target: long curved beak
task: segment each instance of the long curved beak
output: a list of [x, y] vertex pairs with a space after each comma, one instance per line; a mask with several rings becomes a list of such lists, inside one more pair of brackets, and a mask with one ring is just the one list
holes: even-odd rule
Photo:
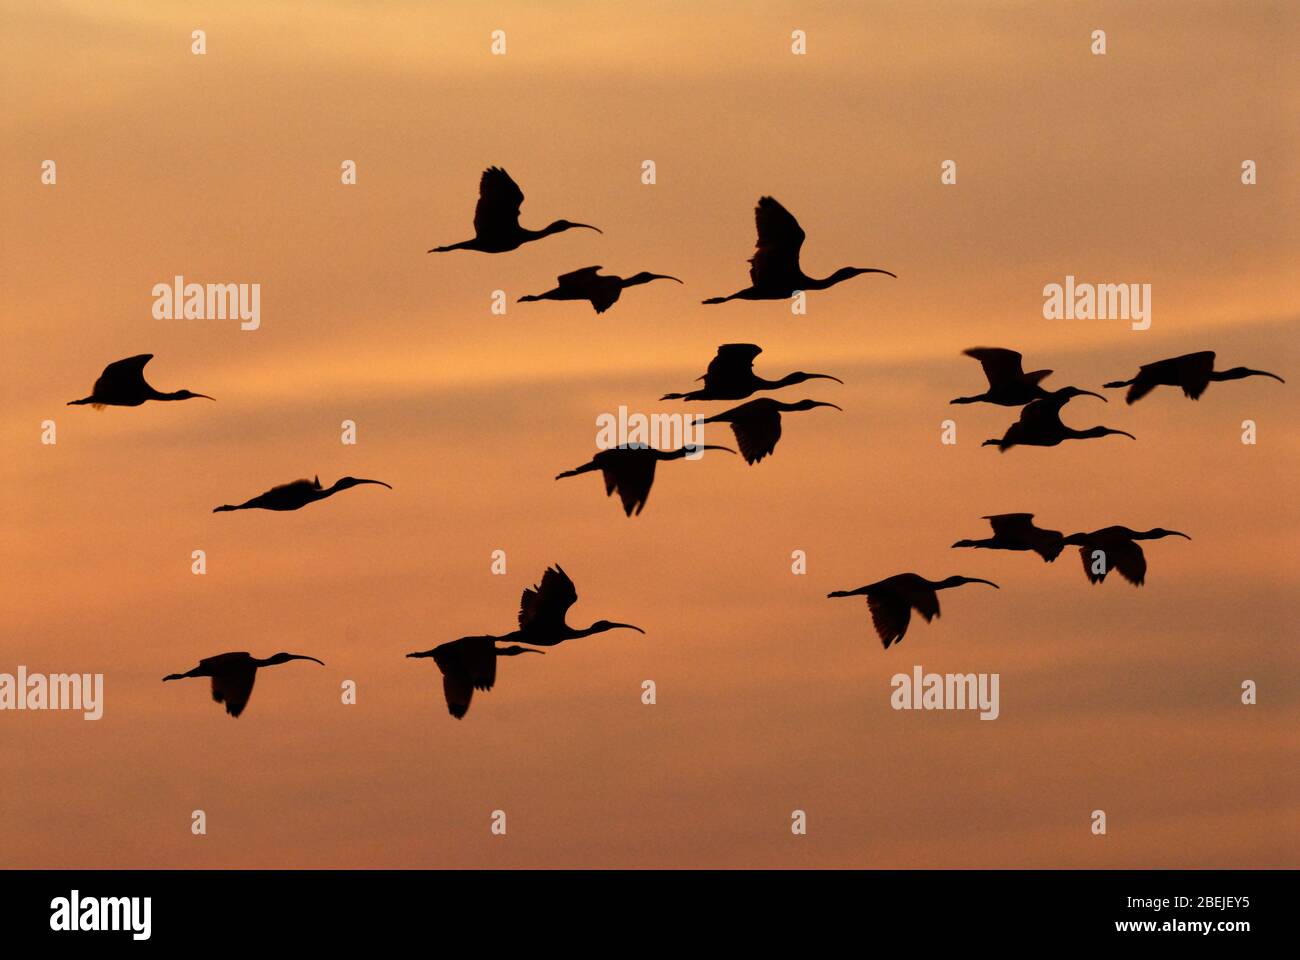
[[1111, 435], [1123, 435], [1131, 439], [1138, 439], [1133, 435], [1125, 431], [1119, 430], [1111, 430]]
[[1108, 402], [1108, 398], [1100, 394], [1091, 391], [1083, 390], [1079, 390], [1080, 395], [1086, 395], [1095, 397], [1103, 400], [1103, 402]]
[[897, 275], [887, 270], [876, 268], [856, 268], [861, 274], [874, 273], [887, 275], [893, 278], [897, 279]]
[[814, 405], [832, 407], [838, 411], [843, 412], [842, 408], [832, 403], [826, 402], [814, 402]]
[[1178, 536], [1189, 540], [1193, 539], [1189, 535], [1176, 531], [1168, 531], [1169, 535]]
[[591, 225], [580, 223], [571, 223], [570, 226], [572, 227], [583, 228], [591, 229], [599, 233], [603, 233], [603, 231], [596, 227]]
[[640, 633], [644, 634], [647, 632], [639, 627], [631, 624], [616, 622], [611, 622], [610, 629], [619, 628], [626, 628], [635, 630]]
[[670, 275], [666, 275], [650, 274], [651, 279], [667, 279], [672, 280], [680, 284], [684, 284], [680, 279]]
[[215, 401], [215, 398], [211, 397], [207, 395], [199, 394], [196, 393], [192, 395], [197, 398], [204, 398]]
[[702, 450], [717, 450], [729, 452], [733, 454], [738, 452], [726, 446], [716, 445], [703, 445]]
[[1286, 381], [1281, 377], [1275, 374], [1264, 371], [1253, 371], [1255, 374], [1270, 377], [1280, 382], [1285, 383]]
[[806, 375], [810, 379], [829, 379], [834, 381], [843, 385], [844, 382], [838, 378], [830, 375], [815, 373], [811, 373]]
[[357, 483], [360, 484], [365, 483], [381, 485], [392, 490], [392, 486], [382, 481], [367, 479], [357, 479]]
[[324, 666], [324, 662], [310, 656], [302, 655], [290, 655], [288, 659], [295, 659], [310, 660]]
[[990, 585], [997, 589], [1001, 589], [997, 584], [987, 580], [979, 578], [966, 578], [966, 582], [971, 583], [980, 583]]

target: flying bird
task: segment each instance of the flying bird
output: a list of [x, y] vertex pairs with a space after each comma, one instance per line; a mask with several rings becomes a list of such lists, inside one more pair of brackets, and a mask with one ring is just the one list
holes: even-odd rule
[[735, 454], [730, 448], [712, 445], [687, 446], [669, 451], [655, 449], [645, 445], [626, 445], [598, 451], [588, 463], [556, 475], [557, 480], [599, 470], [604, 478], [607, 497], [617, 490], [627, 516], [640, 513], [647, 499], [655, 477], [657, 462], [681, 459], [695, 450], [720, 450]]
[[246, 509], [263, 509], [279, 511], [296, 510], [310, 503], [324, 499], [336, 493], [360, 484], [376, 484], [392, 489], [390, 485], [382, 481], [349, 477], [342, 477], [330, 487], [322, 489], [318, 475], [313, 481], [302, 479], [276, 487], [241, 504], [235, 505], [224, 505], [214, 508], [213, 513]]
[[878, 273], [897, 278], [891, 271], [875, 268], [844, 267], [821, 279], [812, 278], [803, 273], [798, 260], [805, 235], [797, 220], [778, 202], [770, 196], [760, 198], [755, 209], [757, 243], [754, 256], [749, 259], [751, 286], [728, 296], [705, 299], [703, 304], [714, 304], [736, 299], [755, 300], [788, 299], [800, 291], [826, 289], [842, 281], [861, 274]]
[[520, 297], [518, 302], [530, 302], [544, 300], [584, 300], [589, 301], [597, 314], [603, 313], [619, 300], [622, 290], [628, 287], [645, 284], [658, 279], [667, 279], [682, 283], [677, 277], [646, 272], [640, 272], [625, 279], [614, 275], [597, 275], [602, 266], [590, 266], [557, 277], [558, 285], [553, 289], [537, 295], [527, 295]]
[[185, 673], [169, 675], [163, 678], [163, 682], [182, 679], [207, 677], [211, 678], [212, 699], [218, 703], [224, 703], [227, 713], [233, 717], [239, 717], [245, 708], [253, 688], [258, 668], [281, 664], [294, 660], [310, 660], [324, 666], [322, 661], [310, 656], [290, 654], [282, 652], [265, 659], [254, 658], [248, 652], [230, 652], [200, 660], [199, 665]]
[[[1006, 406], [1022, 406], [1035, 400], [1050, 397], [1050, 392], [1041, 387], [1041, 381], [1051, 374], [1052, 370], [1041, 370], [1025, 373], [1022, 364], [1022, 355], [1018, 352], [1003, 348], [976, 347], [966, 350], [962, 353], [979, 361], [989, 385], [986, 393], [952, 399], [949, 404], [965, 404], [985, 402]], [[1102, 395], [1088, 391], [1080, 391], [1080, 394], [1106, 399]]]
[[1221, 371], [1214, 371], [1215, 351], [1203, 351], [1158, 361], [1140, 366], [1138, 374], [1130, 380], [1114, 381], [1103, 384], [1105, 388], [1129, 387], [1126, 397], [1126, 404], [1132, 404], [1160, 385], [1178, 386], [1189, 399], [1197, 400], [1211, 382], [1235, 380], [1253, 376], [1266, 376], [1285, 383], [1282, 377], [1269, 372], [1242, 367], [1236, 367]]
[[781, 436], [781, 413], [803, 411], [823, 406], [843, 410], [835, 404], [806, 399], [792, 403], [787, 403], [766, 397], [748, 401], [731, 409], [703, 419], [702, 423], [723, 422], [730, 423], [742, 455], [748, 464], [753, 465], [772, 453]]
[[408, 653], [407, 658], [432, 658], [443, 675], [443, 690], [449, 713], [457, 719], [463, 718], [468, 711], [474, 690], [489, 691], [493, 688], [496, 677], [496, 661], [498, 656], [513, 656], [529, 652], [543, 654], [542, 651], [516, 645], [501, 647], [495, 646], [499, 638], [492, 636], [468, 636], [444, 643], [428, 651]]
[[138, 406], [150, 400], [169, 401], [197, 398], [216, 399], [184, 389], [169, 393], [160, 392], [145, 381], [143, 371], [146, 364], [153, 358], [153, 354], [143, 354], [117, 361], [107, 365], [94, 385], [90, 396], [77, 400], [69, 401], [66, 405], [82, 405], [89, 404], [98, 410], [108, 405], [121, 406]]
[[928, 622], [941, 614], [937, 591], [971, 583], [984, 583], [998, 588], [997, 584], [978, 578], [952, 576], [938, 582], [929, 580], [914, 573], [902, 573], [853, 590], [830, 592], [828, 598], [851, 597], [865, 595], [875, 630], [887, 650], [892, 643], [901, 642], [909, 626], [911, 610], [915, 609]]
[[684, 393], [672, 393], [662, 396], [660, 400], [735, 400], [744, 399], [761, 390], [774, 390], [816, 379], [828, 379], [843, 384], [837, 377], [819, 373], [793, 372], [778, 380], [770, 380], [757, 376], [753, 371], [753, 360], [763, 351], [756, 344], [734, 343], [719, 346], [704, 375], [696, 379], [704, 382], [704, 388]]
[[1089, 393], [1074, 387], [1064, 387], [1043, 398], [1033, 401], [1022, 409], [1018, 421], [1010, 426], [1001, 439], [991, 439], [984, 441], [983, 446], [995, 445], [1003, 452], [1016, 445], [1045, 446], [1055, 446], [1066, 440], [1097, 438], [1109, 435], [1121, 435], [1134, 439], [1133, 435], [1124, 431], [1098, 426], [1080, 430], [1065, 425], [1060, 418], [1060, 410], [1071, 398]]
[[1064, 549], [1064, 538], [1062, 532], [1038, 527], [1032, 523], [1034, 515], [1030, 513], [1013, 513], [981, 517], [989, 521], [994, 533], [993, 537], [981, 540], [963, 539], [952, 544], [953, 548], [978, 548], [1020, 551], [1033, 551], [1040, 555], [1045, 562], [1053, 562]]
[[444, 252], [461, 249], [492, 253], [512, 251], [525, 243], [573, 228], [583, 228], [603, 232], [593, 226], [561, 219], [553, 222], [541, 230], [533, 230], [519, 226], [520, 207], [524, 199], [522, 191], [505, 170], [497, 167], [490, 167], [482, 174], [474, 220], [475, 237], [469, 240], [433, 248], [427, 252]]
[[566, 640], [579, 638], [620, 628], [631, 629], [644, 634], [641, 628], [627, 623], [598, 620], [586, 628], [576, 629], [566, 623], [566, 613], [577, 600], [576, 588], [571, 580], [558, 564], [544, 571], [540, 584], [523, 590], [518, 617], [519, 629], [504, 638], [536, 646], [554, 646]]
[[1158, 539], [1173, 536], [1191, 539], [1187, 534], [1157, 527], [1141, 533], [1122, 526], [1113, 526], [1086, 533], [1072, 534], [1064, 539], [1064, 545], [1078, 546], [1085, 573], [1092, 584], [1102, 583], [1112, 568], [1135, 586], [1143, 586], [1146, 570], [1145, 556], [1137, 541]]

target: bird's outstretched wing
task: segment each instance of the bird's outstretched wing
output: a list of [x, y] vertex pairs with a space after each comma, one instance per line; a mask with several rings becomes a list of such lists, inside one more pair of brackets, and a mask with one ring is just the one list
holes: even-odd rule
[[[1024, 380], [1024, 373], [1022, 363], [1022, 355], [1018, 352], [1003, 348], [976, 347], [963, 351], [964, 355], [974, 358], [980, 363], [991, 387], [1001, 383]], [[1045, 376], [1051, 371], [1040, 371], [1041, 376]]]
[[1106, 562], [1116, 570], [1126, 580], [1136, 586], [1143, 586], [1147, 567], [1143, 550], [1139, 544], [1128, 540], [1122, 540], [1108, 546]]
[[525, 589], [521, 597], [518, 621], [521, 630], [545, 629], [562, 625], [567, 611], [577, 599], [576, 589], [570, 578], [558, 564], [545, 571], [540, 584]]
[[715, 356], [710, 362], [702, 379], [706, 389], [721, 390], [729, 386], [742, 386], [752, 372], [754, 359], [762, 352], [761, 348], [754, 344], [737, 343], [720, 345]]
[[773, 407], [761, 406], [749, 408], [731, 422], [732, 430], [742, 455], [748, 464], [755, 464], [773, 452], [781, 436], [781, 412]]
[[469, 636], [445, 643], [434, 649], [433, 658], [443, 676], [443, 690], [449, 713], [458, 720], [467, 714], [475, 690], [490, 691], [495, 683], [496, 661], [495, 638], [490, 636]]
[[594, 279], [596, 275], [603, 267], [599, 266], [590, 266], [558, 276], [557, 281], [559, 287], [574, 286], [582, 287], [586, 282]]
[[907, 630], [910, 620], [910, 606], [907, 600], [900, 595], [892, 592], [868, 594], [867, 602], [875, 630], [887, 650], [891, 644], [901, 641]]
[[223, 667], [211, 677], [212, 698], [215, 702], [224, 703], [228, 714], [236, 718], [241, 715], [250, 697], [255, 681], [257, 669], [254, 665], [249, 663]]
[[806, 235], [795, 218], [774, 198], [766, 196], [760, 199], [755, 209], [757, 240], [755, 254], [750, 259], [750, 276], [753, 287], [795, 287], [799, 273], [799, 254]]
[[909, 598], [912, 606], [928, 623], [940, 615], [940, 607], [937, 593], [929, 590], [922, 590], [915, 593]]
[[1029, 513], [1015, 513], [1000, 515], [992, 515], [982, 518], [988, 520], [995, 535], [1018, 540], [1026, 539], [1032, 534], [1034, 527], [1032, 521], [1035, 514]]
[[1216, 355], [1214, 351], [1201, 351], [1151, 365], [1155, 367], [1169, 366], [1176, 372], [1185, 396], [1194, 400], [1198, 399], [1207, 387], [1213, 372]]
[[640, 513], [647, 499], [655, 477], [656, 460], [651, 456], [628, 456], [602, 467], [602, 472], [605, 482], [607, 496], [617, 489], [627, 516]]
[[267, 491], [265, 495], [294, 491], [301, 489], [306, 490], [319, 490], [321, 486], [318, 478], [313, 481], [303, 478], [288, 483], [276, 486]]
[[137, 388], [143, 381], [143, 369], [154, 355], [144, 354], [123, 359], [107, 365], [95, 383], [92, 391], [92, 395], [111, 395], [126, 389]]
[[524, 196], [521, 190], [505, 170], [497, 167], [489, 167], [481, 176], [478, 200], [474, 217], [474, 225], [477, 236], [511, 230], [517, 227], [520, 211]]

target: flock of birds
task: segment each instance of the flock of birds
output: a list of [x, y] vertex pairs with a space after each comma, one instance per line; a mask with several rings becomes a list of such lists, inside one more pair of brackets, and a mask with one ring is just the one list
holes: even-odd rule
[[[447, 708], [456, 719], [466, 715], [474, 691], [493, 689], [497, 656], [514, 656], [616, 628], [646, 632], [631, 624], [600, 620], [581, 630], [568, 626], [565, 615], [578, 597], [573, 582], [558, 565], [546, 570], [539, 584], [523, 591], [515, 630], [504, 635], [466, 636], [407, 657], [432, 659], [442, 675]], [[844, 381], [829, 374], [797, 371], [773, 381], [756, 375], [752, 367], [762, 348], [748, 343], [721, 344], [695, 390], [664, 394], [660, 399], [692, 402], [747, 401], [701, 421], [729, 424], [746, 464], [755, 465], [773, 452], [782, 434], [782, 414], [838, 405], [810, 399], [788, 402], [752, 395], [816, 380]], [[1052, 370], [1024, 371], [1021, 353], [1003, 348], [977, 347], [964, 352], [981, 364], [988, 386], [982, 394], [952, 399], [951, 404], [987, 403], [1023, 409], [1001, 437], [983, 441], [1004, 452], [1014, 446], [1055, 446], [1065, 441], [1133, 434], [1101, 425], [1079, 430], [1063, 423], [1060, 412], [1070, 400], [1085, 395], [1107, 401], [1102, 394], [1070, 386], [1048, 391], [1042, 384]], [[987, 516], [994, 536], [956, 541], [952, 547], [1031, 551], [1050, 564], [1068, 546], [1078, 547], [1089, 582], [1101, 583], [1112, 568], [1136, 587], [1144, 583], [1147, 562], [1138, 541], [1188, 535], [1160, 528], [1140, 532], [1119, 525], [1069, 535], [1035, 526], [1029, 512]], [[750, 286], [729, 295], [709, 298], [702, 303], [788, 299], [804, 291], [821, 290], [862, 274], [897, 275], [879, 268], [843, 267], [820, 279], [805, 275], [798, 260], [805, 235], [797, 220], [775, 199], [765, 196], [756, 205], [757, 244], [750, 262]], [[574, 228], [602, 231], [589, 224], [560, 219], [537, 231], [518, 223], [524, 194], [503, 168], [489, 167], [481, 177], [472, 239], [433, 248], [428, 253], [468, 250], [496, 254]], [[901, 573], [855, 589], [830, 592], [828, 598], [865, 596], [875, 631], [886, 649], [904, 638], [913, 609], [928, 622], [940, 614], [938, 591], [972, 583], [999, 586], [981, 578], [953, 576], [935, 582], [914, 573]], [[599, 451], [587, 463], [559, 474], [557, 480], [599, 470], [608, 495], [618, 492], [626, 516], [639, 515], [648, 498], [658, 463], [712, 450], [736, 453], [729, 447], [703, 444], [665, 450], [631, 444]], [[1106, 389], [1128, 388], [1125, 401], [1131, 405], [1159, 386], [1176, 386], [1195, 401], [1211, 383], [1262, 375], [1284, 382], [1277, 374], [1243, 367], [1215, 371], [1215, 353], [1204, 351], [1144, 364], [1132, 378], [1104, 383]], [[315, 657], [281, 652], [263, 660], [235, 651], [204, 659], [195, 668], [162, 679], [210, 678], [213, 698], [237, 718], [246, 706], [259, 668]], [[142, 354], [108, 364], [88, 396], [69, 405], [138, 406], [146, 402], [215, 398], [186, 390], [159, 392], [144, 379], [144, 368], [153, 355]], [[553, 290], [521, 297], [519, 301], [586, 300], [600, 314], [614, 306], [625, 289], [659, 280], [683, 281], [666, 274], [640, 272], [626, 278], [600, 274], [601, 266], [590, 266], [560, 275]], [[344, 477], [324, 488], [318, 478], [279, 485], [240, 504], [217, 506], [213, 513], [250, 509], [291, 511], [364, 483], [392, 487], [380, 480]]]

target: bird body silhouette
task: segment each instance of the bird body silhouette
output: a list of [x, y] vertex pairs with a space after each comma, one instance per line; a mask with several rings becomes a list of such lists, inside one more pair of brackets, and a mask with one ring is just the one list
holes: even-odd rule
[[640, 513], [646, 502], [655, 477], [657, 462], [681, 459], [695, 450], [720, 450], [733, 453], [729, 448], [713, 445], [687, 446], [669, 451], [655, 449], [645, 445], [626, 445], [598, 451], [588, 463], [556, 475], [557, 480], [597, 470], [601, 471], [608, 496], [617, 491], [627, 516]]
[[1212, 351], [1202, 351], [1150, 363], [1141, 366], [1137, 375], [1130, 380], [1114, 381], [1103, 384], [1105, 388], [1129, 387], [1126, 397], [1126, 404], [1132, 404], [1160, 385], [1179, 386], [1187, 398], [1197, 400], [1211, 382], [1229, 381], [1254, 376], [1270, 377], [1284, 383], [1284, 379], [1274, 373], [1242, 367], [1236, 367], [1221, 371], [1214, 371], [1216, 353]]
[[1022, 409], [1018, 421], [1010, 426], [1001, 439], [991, 439], [984, 441], [983, 446], [996, 445], [1001, 452], [1018, 445], [1039, 446], [1055, 446], [1066, 440], [1097, 438], [1109, 435], [1121, 435], [1134, 439], [1133, 435], [1123, 431], [1100, 426], [1079, 430], [1065, 425], [1060, 418], [1061, 408], [1073, 397], [1090, 393], [1074, 387], [1064, 387], [1043, 398], [1032, 401]]
[[1095, 584], [1103, 582], [1111, 569], [1117, 570], [1121, 576], [1135, 586], [1143, 586], [1147, 567], [1144, 553], [1136, 541], [1158, 539], [1173, 536], [1191, 539], [1187, 534], [1159, 528], [1138, 532], [1123, 526], [1111, 526], [1090, 532], [1072, 534], [1063, 540], [1064, 545], [1079, 546], [1084, 570], [1090, 582]]
[[754, 465], [773, 452], [781, 436], [781, 413], [803, 411], [822, 406], [842, 410], [834, 404], [806, 399], [792, 403], [788, 403], [765, 397], [749, 401], [731, 409], [703, 419], [702, 423], [725, 422], [730, 423], [742, 455], [748, 464]]
[[296, 510], [310, 503], [327, 498], [333, 494], [360, 484], [376, 484], [392, 489], [390, 485], [381, 481], [343, 476], [330, 487], [322, 489], [318, 475], [313, 481], [302, 479], [275, 487], [241, 504], [235, 505], [224, 505], [214, 508], [213, 513], [246, 509], [264, 509], [278, 511]]
[[978, 578], [952, 576], [940, 581], [931, 581], [915, 573], [902, 573], [853, 590], [830, 592], [827, 598], [865, 596], [876, 632], [886, 649], [903, 639], [910, 622], [911, 611], [915, 609], [928, 622], [941, 614], [937, 591], [971, 583], [984, 583], [998, 588], [997, 584]]
[[883, 274], [897, 278], [889, 271], [876, 268], [844, 267], [821, 279], [812, 278], [803, 273], [798, 260], [805, 235], [797, 220], [778, 202], [769, 195], [760, 198], [755, 209], [757, 240], [755, 254], [749, 259], [751, 286], [730, 295], [705, 299], [703, 304], [715, 304], [737, 299], [756, 300], [788, 299], [800, 291], [823, 290], [854, 276], [871, 273]]
[[248, 652], [229, 652], [200, 660], [199, 665], [185, 673], [169, 675], [163, 678], [163, 682], [182, 679], [207, 677], [211, 679], [212, 699], [218, 703], [224, 703], [227, 713], [236, 718], [241, 715], [251, 695], [258, 669], [295, 660], [310, 660], [324, 666], [322, 661], [310, 656], [290, 654], [282, 652], [265, 659], [254, 658]]
[[150, 400], [161, 401], [183, 400], [193, 398], [215, 399], [209, 396], [184, 390], [168, 393], [160, 392], [146, 382], [143, 371], [146, 364], [153, 358], [153, 354], [143, 354], [117, 361], [107, 365], [94, 385], [90, 396], [77, 400], [69, 401], [67, 405], [91, 405], [98, 410], [106, 406], [138, 406]]
[[491, 253], [509, 252], [516, 249], [523, 244], [574, 228], [583, 228], [603, 232], [594, 226], [558, 219], [540, 230], [533, 230], [520, 226], [519, 217], [524, 195], [518, 186], [505, 170], [497, 167], [489, 167], [481, 176], [474, 221], [475, 236], [469, 240], [433, 248], [427, 252], [445, 252], [462, 249]]
[[539, 584], [525, 589], [522, 594], [518, 616], [519, 629], [504, 638], [536, 646], [553, 646], [570, 639], [580, 638], [620, 628], [631, 629], [644, 634], [644, 629], [627, 623], [599, 620], [584, 628], [573, 628], [566, 623], [567, 612], [578, 598], [574, 584], [558, 564], [545, 571]]
[[[1036, 400], [1050, 397], [1051, 393], [1041, 386], [1041, 381], [1051, 374], [1053, 370], [1041, 370], [1025, 373], [1022, 364], [1022, 355], [1018, 352], [1003, 348], [976, 347], [965, 350], [963, 354], [979, 361], [989, 385], [988, 390], [982, 394], [952, 399], [949, 404], [965, 404], [985, 402], [1006, 406], [1021, 406]], [[1106, 399], [1099, 394], [1087, 390], [1078, 393]]]
[[518, 302], [530, 302], [544, 300], [584, 300], [589, 301], [597, 314], [603, 313], [619, 300], [622, 290], [628, 287], [645, 284], [658, 279], [667, 279], [682, 283], [678, 278], [667, 275], [661, 275], [642, 271], [627, 278], [610, 275], [599, 275], [602, 266], [591, 266], [558, 276], [556, 288], [540, 294], [521, 296]]
[[1032, 522], [1034, 515], [1030, 513], [1013, 513], [1000, 515], [991, 515], [981, 518], [989, 521], [994, 533], [993, 537], [981, 540], [965, 539], [954, 542], [953, 548], [965, 547], [1019, 551], [1033, 551], [1040, 555], [1045, 562], [1053, 562], [1064, 548], [1064, 538], [1061, 532], [1037, 527]]
[[837, 377], [819, 373], [793, 372], [778, 380], [770, 380], [757, 376], [753, 370], [754, 359], [763, 351], [756, 344], [734, 343], [719, 346], [704, 375], [696, 379], [704, 381], [704, 388], [688, 392], [664, 394], [660, 400], [734, 400], [745, 399], [757, 391], [772, 390], [805, 382], [811, 379], [828, 379], [843, 384]]
[[542, 654], [542, 651], [516, 645], [498, 647], [497, 642], [503, 638], [488, 635], [463, 637], [440, 645], [428, 651], [408, 653], [407, 658], [432, 658], [443, 676], [443, 690], [449, 713], [457, 719], [463, 718], [468, 711], [474, 691], [490, 691], [496, 682], [497, 656], [514, 656], [528, 652]]

